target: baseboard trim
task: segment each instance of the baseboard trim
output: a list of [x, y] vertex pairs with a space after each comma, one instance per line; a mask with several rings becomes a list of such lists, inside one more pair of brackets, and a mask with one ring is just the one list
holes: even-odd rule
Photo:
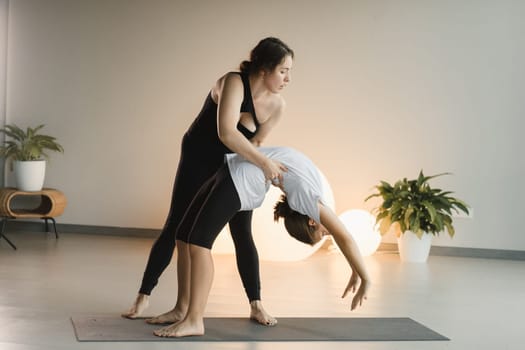
[[[59, 234], [65, 234], [69, 233], [101, 235], [145, 238], [157, 238], [161, 229], [136, 228], [124, 227], [65, 224], [56, 224]], [[433, 246], [431, 248], [430, 255], [439, 256], [464, 257], [474, 258], [497, 259], [525, 261], [525, 251], [517, 250], [488, 249], [476, 248]], [[45, 231], [45, 226], [43, 220], [27, 220], [9, 219], [6, 232], [21, 232], [25, 231], [34, 232]], [[378, 249], [381, 252], [398, 252], [397, 244], [393, 243], [381, 243]]]
[[[161, 229], [135, 228], [126, 227], [106, 226], [83, 225], [71, 224], [63, 224], [57, 223], [56, 226], [59, 234], [69, 234], [67, 233], [84, 234], [104, 235], [113, 236], [122, 236], [144, 238], [156, 238], [160, 233]], [[45, 231], [45, 224], [43, 220], [29, 220], [9, 219], [6, 230], [8, 232], [36, 232]]]
[[[525, 261], [525, 251], [517, 250], [490, 249], [476, 248], [454, 247], [436, 246], [431, 246], [430, 255], [437, 256], [465, 257], [472, 258], [496, 259], [513, 260]], [[396, 243], [381, 243], [379, 247], [378, 251], [389, 252], [397, 252], [398, 248]]]

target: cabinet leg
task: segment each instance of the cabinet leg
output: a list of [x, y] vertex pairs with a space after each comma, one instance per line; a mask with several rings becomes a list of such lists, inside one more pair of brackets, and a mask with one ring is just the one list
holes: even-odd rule
[[3, 218], [2, 221], [0, 233], [0, 239], [5, 239], [10, 246], [15, 250], [17, 250], [17, 248], [4, 234], [5, 227], [7, 226], [7, 218]]
[[58, 239], [59, 238], [56, 226], [56, 222], [54, 218], [50, 217], [46, 217], [45, 219], [44, 217], [46, 229], [46, 232], [49, 232], [48, 224], [48, 220], [51, 220], [53, 225], [53, 227], [55, 234], [56, 239]]

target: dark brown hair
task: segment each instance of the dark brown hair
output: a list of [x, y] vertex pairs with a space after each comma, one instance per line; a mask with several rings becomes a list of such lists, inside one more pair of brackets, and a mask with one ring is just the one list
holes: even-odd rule
[[315, 242], [313, 238], [313, 234], [315, 231], [315, 227], [309, 225], [309, 216], [297, 212], [290, 208], [285, 195], [282, 195], [279, 201], [274, 205], [274, 221], [278, 221], [281, 216], [284, 220], [284, 225], [289, 234], [296, 239], [306, 244], [313, 245]]
[[273, 71], [283, 60], [287, 55], [294, 59], [294, 51], [279, 39], [274, 37], [268, 37], [261, 40], [256, 47], [251, 50], [249, 61], [243, 61], [240, 65], [240, 71], [244, 73], [250, 74], [258, 72], [262, 70], [269, 71]]

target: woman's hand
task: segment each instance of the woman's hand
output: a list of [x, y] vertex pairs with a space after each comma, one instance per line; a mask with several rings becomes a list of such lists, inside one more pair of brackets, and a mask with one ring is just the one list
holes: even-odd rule
[[[368, 281], [362, 280], [360, 284], [359, 283], [360, 279], [357, 273], [353, 272], [349, 282], [343, 294], [342, 298], [345, 298], [349, 292], [355, 293], [357, 289], [357, 292], [352, 300], [351, 307], [351, 311], [362, 305], [362, 302], [367, 299], [367, 295], [368, 291], [370, 285]], [[357, 287], [359, 284], [359, 288]]]
[[282, 181], [282, 173], [287, 171], [287, 167], [280, 162], [270, 159], [263, 164], [262, 169], [264, 173], [266, 181], [271, 181], [274, 185], [278, 186]]

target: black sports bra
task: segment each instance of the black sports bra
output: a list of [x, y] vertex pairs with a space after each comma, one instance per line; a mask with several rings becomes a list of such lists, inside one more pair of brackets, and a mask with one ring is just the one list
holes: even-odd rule
[[[225, 147], [219, 140], [217, 132], [217, 104], [213, 99], [210, 91], [199, 114], [190, 126], [186, 134], [188, 138], [200, 144], [205, 143], [210, 143], [214, 145], [223, 145], [221, 147]], [[255, 130], [251, 131], [239, 122], [237, 124], [237, 129], [248, 139], [252, 139], [258, 131], [260, 125], [257, 119], [250, 89], [248, 75], [237, 72], [233, 72], [239, 74], [242, 80], [244, 89], [244, 96], [241, 105], [240, 112], [250, 113], [253, 119], [255, 126]], [[223, 151], [225, 152], [226, 148]]]
[[255, 126], [255, 132], [248, 129], [243, 125], [239, 122], [237, 125], [237, 129], [246, 137], [250, 139], [255, 135], [258, 130], [260, 124], [257, 119], [252, 97], [251, 92], [248, 75], [238, 72], [233, 72], [240, 75], [243, 83], [244, 91], [244, 96], [240, 111], [250, 113], [253, 119]]

